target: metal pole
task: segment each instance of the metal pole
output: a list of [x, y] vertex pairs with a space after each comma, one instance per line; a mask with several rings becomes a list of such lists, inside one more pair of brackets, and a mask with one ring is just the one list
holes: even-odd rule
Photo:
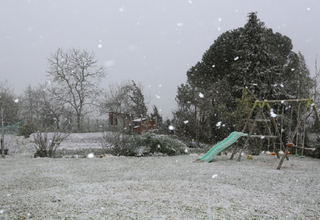
[[3, 111], [4, 113], [3, 108], [1, 108], [1, 114], [2, 124], [2, 128], [1, 143], [1, 153], [3, 158], [5, 157], [4, 152], [4, 120]]

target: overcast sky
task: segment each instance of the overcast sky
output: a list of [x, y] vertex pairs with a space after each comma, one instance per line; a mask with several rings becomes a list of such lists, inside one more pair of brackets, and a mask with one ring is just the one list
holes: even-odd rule
[[312, 76], [315, 71], [315, 56], [320, 53], [320, 0], [274, 0], [268, 1], [246, 0], [237, 1], [223, 0], [113, 0], [0, 0], [0, 81], [7, 80], [14, 86], [16, 94], [22, 94], [28, 85], [34, 86], [47, 80], [46, 73], [48, 66], [47, 58], [59, 48], [68, 49], [72, 47], [94, 52], [101, 65], [106, 65], [109, 76], [103, 80], [101, 87], [108, 88], [109, 84], [120, 83], [128, 79], [143, 83], [144, 93], [152, 98], [150, 105], [156, 105], [164, 117], [170, 116], [170, 112], [176, 108], [175, 99], [177, 86], [186, 82], [186, 73], [188, 69], [199, 61], [204, 53], [219, 35], [226, 31], [244, 26], [249, 12], [258, 12], [258, 18], [265, 23], [267, 27], [292, 39], [295, 52], [301, 51], [305, 57]]

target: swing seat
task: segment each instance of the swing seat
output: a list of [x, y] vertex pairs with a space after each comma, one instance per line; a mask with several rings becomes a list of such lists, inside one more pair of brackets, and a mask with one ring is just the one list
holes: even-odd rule
[[317, 149], [315, 148], [305, 148], [305, 150], [311, 151], [315, 151]]
[[[279, 154], [282, 155], [285, 153], [283, 151], [279, 151]], [[291, 153], [288, 151], [287, 154], [288, 155]]]
[[276, 155], [276, 153], [274, 152], [266, 151], [266, 154], [269, 155]]

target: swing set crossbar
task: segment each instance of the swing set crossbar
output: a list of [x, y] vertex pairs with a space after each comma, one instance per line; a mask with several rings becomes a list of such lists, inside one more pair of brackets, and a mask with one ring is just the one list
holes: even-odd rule
[[251, 122], [257, 121], [258, 122], [269, 122], [272, 120], [266, 119], [250, 119]]
[[284, 100], [263, 100], [265, 101], [256, 100], [256, 103], [276, 103], [295, 102], [305, 103], [311, 101], [310, 99], [288, 99]]
[[277, 136], [269, 135], [250, 135], [250, 137], [255, 138], [262, 138], [260, 139], [269, 138], [279, 138]]

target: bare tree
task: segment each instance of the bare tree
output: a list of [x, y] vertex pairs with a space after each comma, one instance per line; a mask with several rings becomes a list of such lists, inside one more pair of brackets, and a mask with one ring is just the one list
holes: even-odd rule
[[113, 112], [123, 114], [133, 114], [133, 110], [130, 101], [130, 97], [127, 95], [130, 93], [131, 89], [131, 85], [129, 81], [125, 81], [120, 84], [115, 84], [109, 85], [109, 90], [105, 92], [103, 100], [101, 106], [101, 112], [102, 114], [110, 112]]
[[143, 88], [142, 88], [141, 84], [137, 84], [133, 81], [123, 81], [121, 84], [114, 84], [109, 86], [109, 91], [105, 92], [104, 98], [101, 105], [101, 113], [114, 112], [124, 114], [132, 114], [138, 117], [146, 116], [147, 111], [146, 102], [142, 93]]
[[18, 100], [15, 95], [12, 88], [8, 83], [7, 81], [3, 81], [5, 82], [0, 82], [0, 107], [1, 127], [1, 142], [0, 140], [1, 146], [1, 153], [3, 158], [4, 156], [4, 128], [5, 122], [12, 122], [17, 121], [18, 117], [18, 106], [17, 104]]
[[59, 127], [59, 123], [60, 117], [65, 111], [63, 103], [60, 103], [59, 100], [55, 99], [53, 95], [49, 92], [48, 87], [48, 83], [44, 84], [40, 84], [33, 88], [29, 85], [21, 97], [21, 101], [19, 102], [20, 110], [20, 116], [24, 121], [25, 125], [30, 124], [39, 126], [44, 127]]
[[84, 117], [89, 111], [89, 106], [94, 104], [95, 98], [102, 92], [98, 87], [101, 81], [101, 78], [105, 77], [106, 72], [104, 67], [98, 67], [94, 54], [84, 50], [70, 49], [65, 51], [59, 48], [48, 60], [49, 64], [49, 68], [47, 72], [53, 85], [50, 91], [51, 91], [55, 98], [64, 104], [72, 108], [76, 117], [78, 131], [82, 131], [82, 122]]

